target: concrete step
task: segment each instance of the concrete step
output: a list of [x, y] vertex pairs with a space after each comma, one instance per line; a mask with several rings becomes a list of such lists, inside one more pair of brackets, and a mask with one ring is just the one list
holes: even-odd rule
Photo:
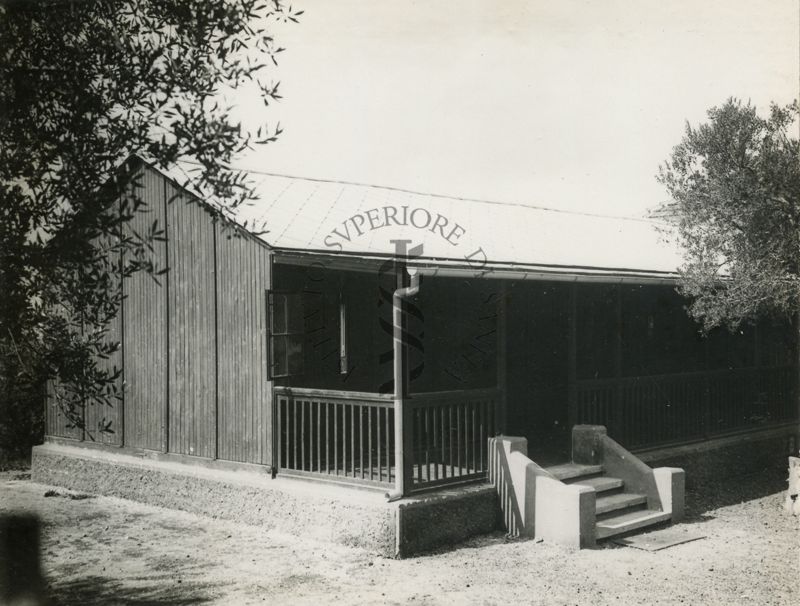
[[592, 487], [598, 493], [614, 490], [623, 487], [624, 483], [621, 479], [605, 476], [596, 476], [598, 477], [580, 478], [574, 481], [568, 482], [571, 484], [577, 484]]
[[597, 522], [596, 527], [596, 536], [597, 540], [605, 539], [664, 522], [668, 521], [671, 517], [669, 513], [649, 510], [642, 510], [625, 513], [620, 515]]
[[647, 501], [646, 495], [631, 493], [618, 493], [614, 494], [597, 495], [596, 503], [596, 515], [606, 514], [625, 509], [646, 505]]
[[567, 463], [549, 467], [545, 469], [559, 480], [563, 481], [586, 476], [596, 475], [602, 473], [603, 469], [601, 465], [584, 465], [572, 463]]

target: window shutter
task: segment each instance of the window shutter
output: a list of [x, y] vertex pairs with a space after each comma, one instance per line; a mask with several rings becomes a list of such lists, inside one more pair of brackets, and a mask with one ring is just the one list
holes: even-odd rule
[[305, 327], [303, 298], [300, 293], [279, 292], [268, 290], [267, 295], [268, 320], [269, 328], [268, 375], [270, 379], [292, 376], [302, 374], [304, 367], [304, 343]]

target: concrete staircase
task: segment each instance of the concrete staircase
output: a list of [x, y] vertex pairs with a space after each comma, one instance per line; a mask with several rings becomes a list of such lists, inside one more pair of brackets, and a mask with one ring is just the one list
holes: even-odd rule
[[608, 436], [604, 426], [577, 425], [572, 428], [572, 462], [558, 466], [542, 467], [528, 457], [527, 441], [524, 437], [498, 436], [490, 439], [489, 478], [497, 493], [505, 527], [511, 536], [527, 536], [576, 548], [590, 548], [599, 541], [626, 534], [659, 524], [681, 521], [684, 509], [684, 471], [677, 468], [651, 468]]
[[671, 518], [671, 514], [660, 509], [648, 509], [648, 499], [646, 494], [626, 490], [625, 482], [621, 479], [607, 475], [602, 465], [585, 465], [573, 463], [569, 463], [546, 468], [547, 472], [566, 484], [575, 484], [591, 488], [596, 492], [595, 507], [595, 519], [596, 539], [601, 540], [631, 533], [652, 526], [668, 522]]

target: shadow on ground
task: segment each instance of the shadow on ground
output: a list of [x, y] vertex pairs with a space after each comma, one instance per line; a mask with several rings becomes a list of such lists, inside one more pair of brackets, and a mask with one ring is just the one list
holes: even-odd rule
[[53, 585], [49, 591], [51, 602], [54, 606], [71, 606], [75, 605], [96, 606], [113, 604], [129, 606], [152, 605], [179, 606], [208, 603], [216, 599], [213, 591], [215, 586], [211, 584], [178, 582], [174, 579], [154, 578], [147, 579], [145, 585], [133, 587], [124, 579], [120, 580], [102, 576], [89, 576], [81, 579]]
[[705, 477], [696, 479], [686, 493], [686, 522], [700, 522], [713, 519], [713, 515], [708, 513], [716, 509], [768, 496], [786, 490], [787, 486], [787, 468], [785, 463], [776, 463], [755, 472], [737, 475], [731, 470], [730, 474], [723, 478]]

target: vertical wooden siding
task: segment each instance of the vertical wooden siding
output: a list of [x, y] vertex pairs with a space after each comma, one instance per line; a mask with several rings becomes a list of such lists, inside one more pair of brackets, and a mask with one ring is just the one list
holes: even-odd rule
[[[124, 441], [127, 446], [156, 450], [162, 448], [162, 409], [166, 405], [167, 391], [167, 275], [161, 276], [157, 284], [150, 275], [140, 272], [125, 281], [124, 288], [126, 298], [123, 304], [124, 344], [123, 342], [124, 376], [126, 383], [124, 425]], [[137, 214], [126, 227], [139, 233], [147, 232], [155, 220], [163, 230], [165, 225], [164, 179], [152, 170], [143, 170], [140, 177], [138, 194], [147, 205], [147, 210]], [[165, 242], [155, 242], [154, 249], [155, 262], [159, 268], [167, 267], [166, 246]]]
[[[72, 427], [56, 404], [53, 394], [57, 386], [56, 380], [47, 383], [45, 398], [46, 405], [45, 418], [45, 435], [100, 443], [119, 446], [122, 435], [120, 427], [120, 413], [123, 408], [122, 402], [112, 398], [108, 405], [92, 403], [85, 405], [82, 413], [85, 431], [76, 427]], [[111, 372], [122, 367], [122, 349], [118, 349], [107, 358], [98, 362], [101, 368], [107, 369]], [[121, 341], [122, 325], [121, 318], [117, 317], [109, 324], [106, 336], [106, 342], [117, 342]], [[123, 378], [119, 377], [116, 382], [117, 391], [121, 394]], [[100, 430], [106, 426], [111, 430], [105, 433]]]
[[218, 413], [218, 458], [227, 460], [271, 464], [271, 396], [267, 379], [267, 314], [265, 294], [269, 284], [270, 263], [267, 249], [248, 237], [236, 237], [232, 229], [218, 223], [216, 227], [217, 287]]
[[[155, 263], [170, 270], [156, 282], [148, 275], [140, 272], [125, 281], [122, 313], [110, 329], [109, 338], [122, 340], [122, 349], [107, 362], [123, 366], [125, 385], [124, 404], [103, 410], [87, 409], [87, 427], [94, 427], [104, 417], [112, 420], [115, 433], [101, 437], [98, 441], [138, 448], [260, 464], [272, 464], [272, 403], [271, 384], [267, 379], [267, 325], [266, 292], [271, 283], [269, 251], [251, 237], [233, 237], [232, 230], [214, 222], [211, 214], [155, 171], [145, 168], [138, 179], [138, 195], [147, 203], [147, 211], [139, 213], [126, 228], [145, 233], [154, 221], [166, 231], [167, 242], [155, 242]], [[46, 435], [81, 439], [83, 431], [67, 428], [65, 418], [48, 404], [46, 423]]]
[[68, 427], [68, 423], [66, 418], [57, 407], [53, 395], [55, 388], [54, 382], [49, 381], [46, 387], [45, 435], [78, 440], [82, 439], [83, 432], [76, 427]]
[[[123, 401], [111, 399], [110, 405], [90, 404], [85, 407], [85, 419], [86, 433], [85, 440], [103, 444], [119, 445], [122, 438], [122, 429], [120, 423], [120, 412], [124, 406]], [[100, 366], [112, 372], [115, 367], [118, 369], [122, 367], [122, 353], [119, 348], [105, 360], [100, 360]], [[106, 340], [110, 342], [117, 342], [121, 341], [122, 322], [119, 316], [109, 324]], [[105, 425], [110, 422], [110, 432], [100, 432], [101, 425]], [[117, 381], [117, 388], [121, 393], [123, 380], [121, 376]]]
[[167, 203], [167, 214], [169, 274], [168, 305], [169, 359], [169, 440], [168, 448], [170, 452], [214, 458], [216, 434], [216, 352], [215, 249], [215, 227], [210, 214], [199, 203], [187, 201], [187, 196], [165, 180], [164, 184]]

